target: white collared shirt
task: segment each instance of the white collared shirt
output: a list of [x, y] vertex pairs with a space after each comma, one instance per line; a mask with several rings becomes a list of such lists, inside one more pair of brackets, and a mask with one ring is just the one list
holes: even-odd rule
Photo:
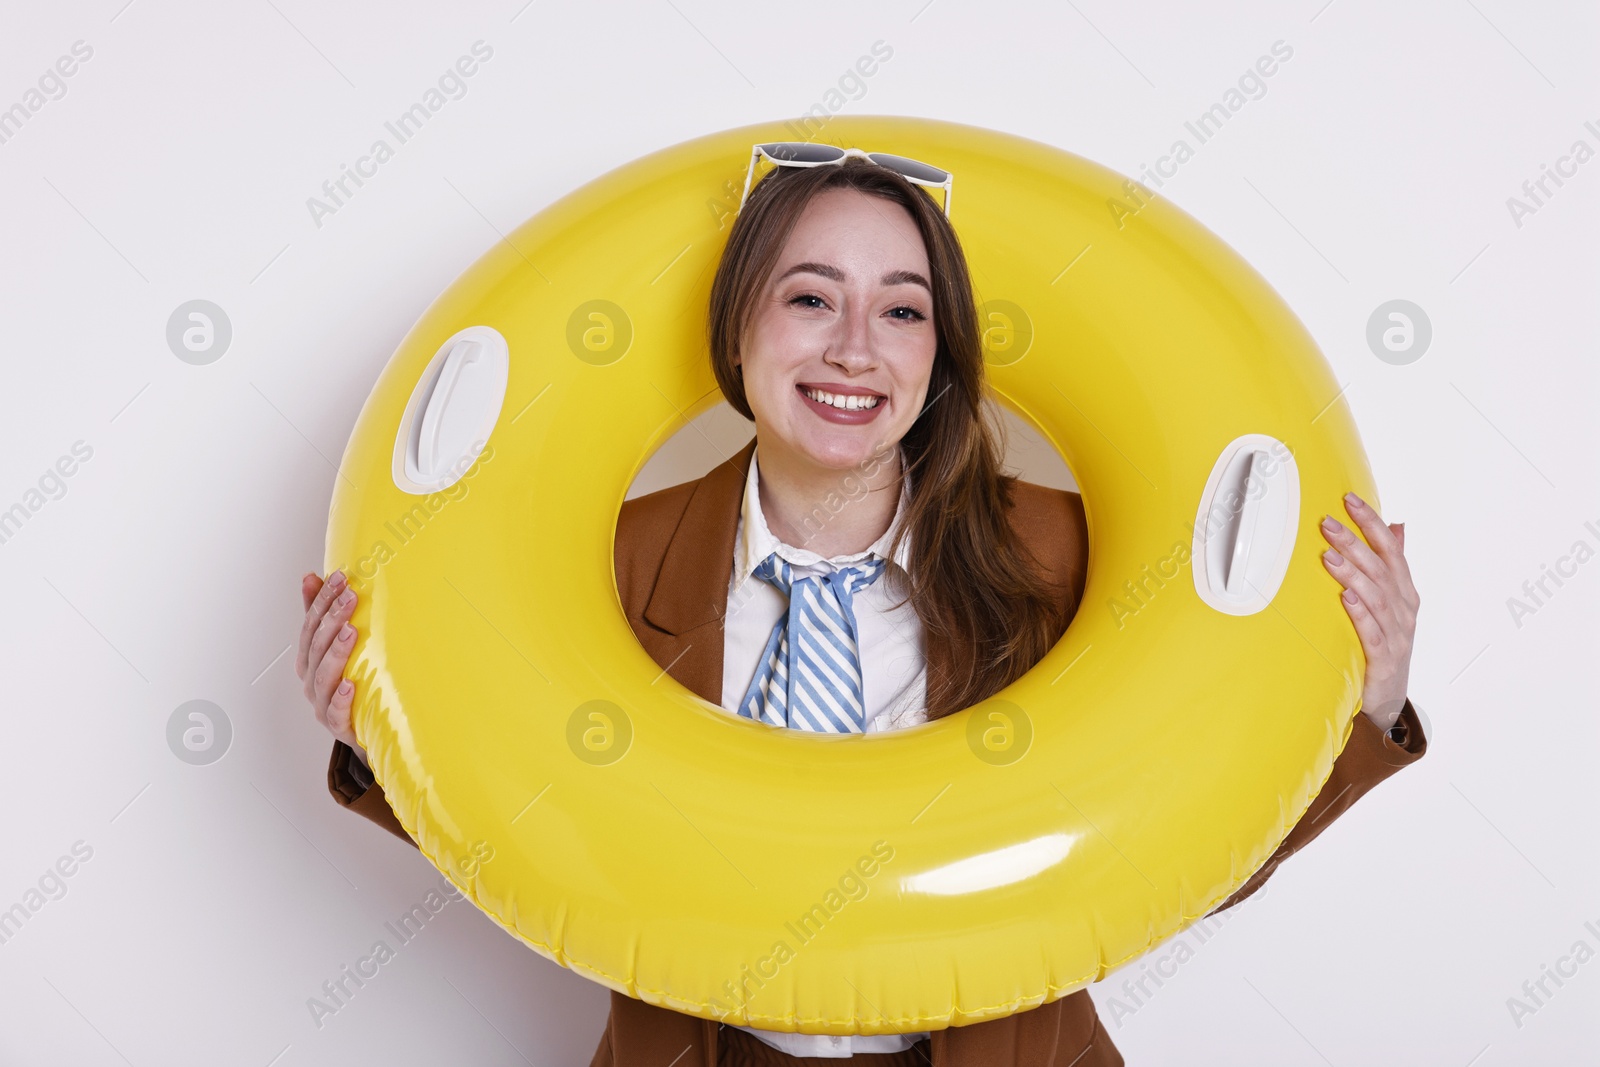
[[[757, 670], [772, 629], [788, 611], [788, 597], [752, 572], [774, 551], [791, 564], [794, 578], [826, 573], [875, 555], [887, 559], [888, 546], [902, 521], [910, 496], [910, 474], [904, 474], [896, 510], [887, 531], [864, 551], [825, 558], [807, 549], [786, 545], [771, 533], [760, 506], [757, 450], [752, 452], [734, 550], [725, 626], [722, 708], [734, 714]], [[890, 607], [907, 596], [910, 536], [878, 579], [854, 596], [852, 604], [857, 621], [867, 733], [902, 728], [925, 721], [926, 672], [920, 620], [910, 602]], [[856, 1036], [810, 1035], [739, 1027], [772, 1047], [794, 1056], [841, 1058], [860, 1053], [894, 1052], [908, 1048], [929, 1032]], [[845, 486], [833, 503], [849, 508]], [[827, 516], [830, 504], [819, 501], [818, 514]]]

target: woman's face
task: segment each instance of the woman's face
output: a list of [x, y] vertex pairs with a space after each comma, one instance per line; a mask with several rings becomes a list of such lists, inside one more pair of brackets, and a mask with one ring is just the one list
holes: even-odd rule
[[754, 416], [763, 456], [778, 449], [825, 468], [839, 470], [861, 465], [883, 447], [897, 444], [918, 417], [927, 392], [937, 345], [926, 248], [911, 214], [899, 204], [850, 189], [834, 188], [815, 196], [801, 215], [753, 311], [740, 356], [746, 397]]

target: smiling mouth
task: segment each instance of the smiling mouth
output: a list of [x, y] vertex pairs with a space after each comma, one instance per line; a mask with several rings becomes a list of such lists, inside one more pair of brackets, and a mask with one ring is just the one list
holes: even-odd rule
[[880, 395], [845, 395], [835, 394], [797, 384], [796, 388], [811, 400], [842, 410], [852, 411], [857, 410], [869, 410], [878, 406], [885, 398]]

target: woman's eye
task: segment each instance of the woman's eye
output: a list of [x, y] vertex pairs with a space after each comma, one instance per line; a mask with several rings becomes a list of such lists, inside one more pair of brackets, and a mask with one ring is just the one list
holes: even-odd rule
[[813, 304], [805, 304], [802, 306], [813, 307], [826, 306], [820, 297], [814, 294], [800, 294], [793, 297], [788, 301], [791, 305], [807, 301], [817, 301]]
[[910, 306], [903, 305], [890, 310], [892, 315], [902, 312], [906, 312], [910, 315], [902, 317], [902, 321], [919, 321], [926, 318], [918, 309]]

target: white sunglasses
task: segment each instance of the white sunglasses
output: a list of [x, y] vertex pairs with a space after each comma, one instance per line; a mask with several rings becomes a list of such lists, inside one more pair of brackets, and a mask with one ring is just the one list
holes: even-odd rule
[[778, 166], [808, 167], [841, 164], [846, 157], [859, 157], [894, 171], [915, 185], [943, 189], [943, 208], [945, 216], [949, 218], [954, 177], [950, 172], [909, 158], [878, 152], [866, 152], [857, 148], [844, 149], [829, 145], [804, 142], [780, 142], [754, 145], [739, 208], [740, 212], [748, 196], [757, 163], [763, 158]]

